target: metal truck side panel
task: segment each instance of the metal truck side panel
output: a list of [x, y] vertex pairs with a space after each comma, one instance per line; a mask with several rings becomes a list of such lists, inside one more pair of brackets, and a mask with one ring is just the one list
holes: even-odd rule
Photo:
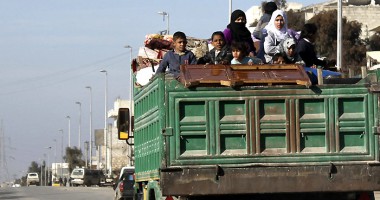
[[163, 137], [161, 131], [165, 123], [164, 119], [165, 113], [163, 109], [164, 107], [164, 87], [162, 79], [155, 79], [153, 83], [146, 87], [136, 95], [134, 99], [135, 105], [135, 124], [134, 128], [135, 146], [135, 166], [136, 180], [137, 182], [146, 180], [159, 179], [159, 169], [162, 161], [163, 145]]
[[185, 88], [181, 83], [170, 77], [158, 76], [150, 83], [135, 93], [135, 128], [134, 132], [135, 142], [136, 181], [159, 180], [163, 195], [186, 195], [246, 194], [253, 193], [335, 191], [361, 191], [380, 190], [380, 185], [376, 177], [380, 176], [378, 151], [379, 145], [378, 132], [378, 95], [376, 90], [377, 76], [374, 83], [361, 82], [357, 84], [327, 85], [307, 87], [298, 85], [286, 86], [248, 86], [235, 89], [227, 87], [207, 87]]
[[375, 125], [374, 120], [370, 118], [377, 109], [377, 102], [374, 104], [374, 94], [368, 92], [368, 88], [356, 85], [348, 88], [331, 87], [321, 88], [321, 93], [317, 94], [307, 88], [288, 90], [270, 87], [265, 89], [235, 91], [231, 90], [215, 91], [211, 88], [207, 91], [182, 91], [177, 88], [170, 91], [170, 88], [166, 88], [168, 103], [167, 127], [173, 128], [173, 135], [167, 135], [170, 142], [170, 154], [167, 166], [227, 164], [267, 163], [327, 162], [358, 161], [374, 161], [376, 155], [375, 148], [377, 140], [372, 129]]

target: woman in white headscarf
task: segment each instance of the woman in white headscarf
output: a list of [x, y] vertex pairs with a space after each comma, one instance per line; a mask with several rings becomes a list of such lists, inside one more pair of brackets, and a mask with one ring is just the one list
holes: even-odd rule
[[265, 55], [264, 55], [266, 63], [270, 63], [272, 62], [272, 58], [275, 54], [279, 53], [279, 48], [278, 44], [279, 44], [284, 40], [291, 36], [288, 34], [287, 21], [287, 17], [284, 11], [280, 10], [275, 10], [277, 11], [274, 11], [269, 22], [265, 28], [264, 29], [265, 38], [264, 41], [264, 49]]

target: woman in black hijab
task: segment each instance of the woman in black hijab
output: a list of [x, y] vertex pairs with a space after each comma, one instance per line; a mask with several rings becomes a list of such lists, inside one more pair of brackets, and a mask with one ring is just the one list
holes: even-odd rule
[[226, 41], [226, 43], [230, 46], [233, 41], [238, 42], [245, 42], [248, 47], [249, 47], [248, 52], [250, 52], [250, 56], [256, 55], [255, 54], [255, 49], [251, 34], [249, 30], [247, 29], [246, 24], [246, 17], [245, 13], [241, 10], [236, 10], [232, 12], [231, 17], [230, 23], [224, 31], [223, 31]]

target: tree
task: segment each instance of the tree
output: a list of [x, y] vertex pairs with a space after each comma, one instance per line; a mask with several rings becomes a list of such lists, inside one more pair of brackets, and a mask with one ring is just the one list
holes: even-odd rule
[[65, 154], [64, 159], [68, 164], [69, 162], [69, 168], [70, 172], [75, 168], [78, 166], [78, 167], [82, 167], [85, 165], [85, 161], [83, 160], [82, 159], [83, 155], [81, 150], [76, 147], [72, 148], [68, 147], [66, 149], [66, 156]]
[[304, 24], [305, 20], [305, 13], [303, 12], [298, 12], [291, 10], [290, 9], [287, 13], [288, 23], [287, 22], [288, 28], [295, 30], [296, 31], [297, 31], [301, 30]]
[[277, 4], [278, 8], [278, 9], [282, 10], [286, 10], [287, 6], [287, 1], [285, 0], [275, 0], [273, 1]]
[[28, 168], [28, 173], [34, 172], [38, 172], [37, 173], [41, 171], [41, 166], [39, 166], [37, 162], [33, 161], [32, 162], [31, 164]]
[[[342, 70], [347, 72], [348, 68], [352, 68], [356, 71], [360, 71], [360, 66], [365, 65], [365, 61], [366, 47], [365, 43], [360, 39], [361, 32], [361, 28], [362, 24], [356, 21], [349, 21], [348, 22], [346, 18], [342, 18], [342, 34], [343, 32], [342, 39]], [[315, 23], [319, 29], [317, 34], [318, 36], [315, 43], [316, 51], [320, 53], [320, 56], [326, 57], [331, 60], [336, 59], [337, 39], [337, 13], [336, 9], [331, 11], [324, 11], [316, 15], [309, 20], [309, 23]]]
[[380, 51], [380, 32], [378, 32], [376, 33], [369, 38], [369, 50], [374, 51]]

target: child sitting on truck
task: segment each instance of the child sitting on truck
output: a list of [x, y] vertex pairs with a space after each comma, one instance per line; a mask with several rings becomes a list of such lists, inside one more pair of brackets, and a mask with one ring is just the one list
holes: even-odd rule
[[211, 39], [211, 43], [214, 48], [208, 52], [205, 56], [201, 57], [198, 61], [197, 64], [221, 64], [225, 65], [230, 64], [231, 61], [233, 57], [230, 49], [229, 45], [226, 44], [225, 38], [223, 32], [219, 31], [217, 31], [212, 34]]
[[180, 73], [180, 65], [187, 64], [196, 64], [197, 61], [195, 55], [190, 51], [186, 49], [186, 47], [187, 41], [185, 33], [179, 31], [173, 34], [173, 49], [167, 52], [164, 56], [156, 72], [156, 75], [161, 73], [165, 73], [166, 69], [169, 68], [168, 72], [174, 75], [175, 78], [178, 78]]
[[295, 38], [289, 37], [281, 41], [277, 47], [278, 47], [278, 53], [275, 53], [275, 54], [272, 59], [273, 64], [293, 64], [297, 61], [295, 52], [296, 44], [296, 43], [294, 39]]
[[232, 42], [231, 48], [232, 52], [233, 58], [231, 61], [231, 64], [246, 64], [250, 65], [257, 64], [262, 64], [261, 59], [248, 57], [248, 48], [246, 44], [242, 42]]

